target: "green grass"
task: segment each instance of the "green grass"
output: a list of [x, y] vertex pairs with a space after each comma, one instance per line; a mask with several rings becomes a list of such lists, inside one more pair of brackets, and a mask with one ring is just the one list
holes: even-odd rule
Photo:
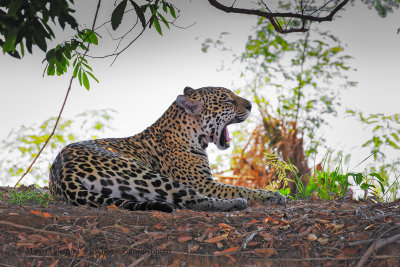
[[48, 206], [51, 200], [52, 201], [53, 200], [52, 196], [47, 192], [40, 192], [33, 190], [25, 190], [13, 189], [15, 190], [8, 191], [9, 197], [4, 196], [5, 192], [3, 192], [0, 196], [1, 199], [7, 200], [10, 204], [17, 205], [35, 204], [43, 206]]
[[[292, 181], [295, 183], [297, 191], [294, 195], [290, 195], [290, 188], [281, 189], [279, 193], [288, 196], [292, 199], [308, 199], [315, 196], [323, 200], [331, 200], [331, 199], [348, 197], [350, 186], [354, 189], [363, 191], [363, 196], [359, 196], [359, 199], [362, 200], [372, 196], [377, 200], [385, 202], [393, 201], [399, 198], [400, 190], [399, 175], [395, 176], [392, 172], [394, 169], [394, 165], [389, 173], [385, 169], [375, 170], [366, 173], [360, 172], [348, 172], [343, 170], [342, 163], [341, 161], [336, 167], [330, 168], [327, 163], [327, 158], [326, 156], [322, 163], [322, 170], [316, 170], [306, 177], [307, 185], [304, 184], [301, 178], [297, 174], [296, 168], [290, 163], [289, 164], [290, 171], [295, 175], [295, 179]], [[394, 178], [394, 181], [390, 181], [391, 174]]]

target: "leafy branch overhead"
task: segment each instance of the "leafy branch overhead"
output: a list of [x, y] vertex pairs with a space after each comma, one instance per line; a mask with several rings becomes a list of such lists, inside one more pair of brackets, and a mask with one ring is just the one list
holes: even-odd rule
[[[110, 23], [113, 30], [116, 30], [121, 24], [125, 13], [130, 12], [134, 10], [141, 23], [143, 29], [135, 39], [118, 52], [103, 57], [115, 56], [114, 60], [141, 35], [148, 25], [150, 29], [153, 24], [157, 32], [162, 36], [162, 29], [159, 21], [162, 21], [168, 29], [170, 24], [159, 11], [161, 8], [166, 15], [169, 12], [173, 19], [177, 18], [176, 12], [173, 5], [163, 0], [149, 1], [145, 4], [140, 6], [133, 0], [129, 0], [129, 4], [134, 8], [127, 10], [128, 0], [123, 0], [115, 7], [111, 15], [111, 20], [92, 30], [86, 29], [79, 31], [77, 35], [69, 41], [47, 52], [45, 61], [49, 62], [46, 67], [48, 75], [61, 75], [65, 73], [70, 65], [70, 60], [74, 59], [73, 64], [74, 71], [73, 76], [74, 78], [78, 77], [80, 85], [84, 85], [88, 91], [90, 87], [89, 80], [89, 76], [98, 82], [97, 78], [92, 74], [92, 69], [83, 55], [87, 51], [90, 44], [98, 45], [98, 40], [96, 30]], [[121, 41], [131, 30], [136, 27], [136, 22], [132, 29], [125, 34], [120, 40]], [[146, 15], [148, 12], [148, 17], [146, 22]], [[120, 45], [118, 43], [117, 50]]]
[[[161, 36], [162, 32], [160, 22], [161, 20], [168, 29], [170, 24], [167, 20], [159, 11], [161, 7], [166, 16], [169, 12], [173, 19], [176, 19], [177, 17], [174, 5], [164, 0], [147, 1], [149, 2], [140, 6], [133, 0], [129, 0], [129, 2], [132, 6], [136, 14], [140, 21], [143, 28], [146, 28], [146, 26], [149, 22], [149, 29], [154, 25], [154, 27]], [[120, 25], [122, 21], [124, 14], [130, 10], [126, 11], [128, 0], [123, 0], [117, 5], [112, 14], [111, 19], [111, 25], [113, 30], [116, 30]], [[147, 10], [151, 11], [150, 12], [150, 17], [147, 22], [145, 15]]]
[[[318, 6], [314, 1], [279, 1], [278, 7], [286, 12], [271, 12], [271, 4], [267, 4], [262, 0], [258, 4], [259, 8], [241, 8], [235, 7], [236, 1], [234, 1], [232, 5], [228, 6], [223, 4], [216, 0], [207, 0], [211, 5], [218, 9], [228, 13], [232, 13], [252, 15], [268, 19], [276, 31], [282, 34], [296, 32], [307, 32], [311, 22], [317, 22], [332, 21], [337, 12], [342, 9], [350, 0], [339, 1], [339, 0], [326, 1]], [[287, 10], [295, 10], [295, 12], [287, 12]]]
[[53, 75], [57, 72], [57, 75], [61, 75], [67, 72], [67, 67], [70, 66], [69, 60], [74, 59], [73, 64], [74, 69], [73, 76], [74, 78], [78, 77], [81, 86], [83, 84], [88, 91], [90, 87], [88, 75], [98, 82], [98, 80], [92, 73], [92, 68], [88, 65], [88, 61], [84, 57], [84, 53], [78, 50], [87, 51], [88, 49], [88, 45], [91, 44], [98, 45], [98, 39], [95, 33], [92, 30], [86, 29], [77, 34], [72, 40], [61, 45], [57, 45], [57, 47], [48, 51], [46, 54], [46, 57], [44, 61], [47, 61], [46, 69], [47, 71], [47, 75]]
[[[73, 29], [77, 29], [78, 25], [77, 20], [71, 15], [75, 12], [70, 7], [74, 0], [4, 0], [0, 2], [0, 36], [4, 36], [4, 40], [0, 39], [0, 45], [3, 49], [3, 53], [7, 53], [13, 57], [20, 58], [25, 55], [25, 47], [32, 54], [32, 46], [38, 46], [42, 51], [47, 52], [47, 42], [56, 37], [51, 25], [57, 26], [57, 22], [64, 30], [67, 24]], [[16, 49], [19, 45], [19, 51]]]

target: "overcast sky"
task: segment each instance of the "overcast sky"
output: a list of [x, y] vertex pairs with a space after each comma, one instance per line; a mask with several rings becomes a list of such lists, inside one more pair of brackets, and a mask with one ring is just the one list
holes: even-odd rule
[[[164, 36], [159, 36], [154, 29], [147, 32], [110, 67], [111, 59], [89, 61], [100, 81], [99, 85], [92, 82], [89, 93], [75, 81], [64, 112], [64, 117], [70, 117], [89, 109], [98, 109], [111, 108], [118, 111], [114, 124], [116, 131], [112, 136], [119, 137], [133, 135], [153, 123], [182, 92], [184, 87], [222, 86], [234, 89], [243, 83], [235, 72], [217, 72], [222, 60], [231, 63], [229, 55], [215, 51], [205, 54], [201, 52], [201, 42], [208, 37], [217, 38], [220, 32], [230, 32], [229, 46], [239, 53], [243, 50], [246, 41], [257, 18], [244, 15], [226, 14], [210, 6], [207, 1], [193, 1], [189, 3], [178, 4], [183, 14], [177, 23], [182, 26], [195, 24], [187, 30], [172, 27], [170, 31], [164, 27]], [[357, 71], [349, 78], [359, 82], [358, 86], [343, 95], [344, 105], [370, 113], [400, 113], [400, 35], [395, 34], [400, 24], [400, 13], [390, 14], [385, 20], [361, 4], [338, 13], [342, 16], [333, 22], [323, 22], [321, 28], [329, 30], [347, 45], [346, 52], [354, 57], [353, 66]], [[34, 48], [34, 55], [26, 55], [23, 60], [17, 60], [6, 55], [0, 55], [0, 120], [0, 139], [4, 138], [14, 127], [40, 122], [57, 115], [66, 91], [70, 74], [60, 77], [42, 77], [44, 53]], [[354, 162], [359, 162], [368, 156], [368, 151], [355, 150], [351, 148], [360, 146], [367, 136], [362, 127], [352, 120], [337, 119], [331, 121], [333, 127], [325, 132], [324, 136], [332, 146], [346, 149], [355, 153]], [[76, 7], [78, 20], [90, 28], [97, 1], [86, 0]], [[103, 31], [100, 43], [101, 49], [94, 50], [90, 53], [97, 56], [113, 52], [116, 43], [110, 42], [108, 34]], [[106, 2], [115, 1], [103, 1], [98, 22], [104, 22], [111, 12], [111, 5], [105, 6]], [[67, 39], [70, 33], [66, 32], [63, 38], [55, 40], [57, 44]]]

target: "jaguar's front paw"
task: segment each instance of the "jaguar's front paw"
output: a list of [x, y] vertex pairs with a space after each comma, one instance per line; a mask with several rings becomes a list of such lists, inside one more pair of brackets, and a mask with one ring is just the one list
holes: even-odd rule
[[281, 194], [277, 191], [269, 191], [262, 189], [256, 189], [256, 196], [255, 198], [260, 201], [264, 204], [273, 205], [285, 204], [287, 202], [287, 198]]

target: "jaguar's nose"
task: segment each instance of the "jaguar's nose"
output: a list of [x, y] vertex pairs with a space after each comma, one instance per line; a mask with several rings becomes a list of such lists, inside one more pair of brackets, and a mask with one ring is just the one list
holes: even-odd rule
[[245, 105], [245, 109], [249, 110], [250, 112], [252, 108], [252, 105], [250, 101], [246, 100], [245, 99], [244, 107]]

